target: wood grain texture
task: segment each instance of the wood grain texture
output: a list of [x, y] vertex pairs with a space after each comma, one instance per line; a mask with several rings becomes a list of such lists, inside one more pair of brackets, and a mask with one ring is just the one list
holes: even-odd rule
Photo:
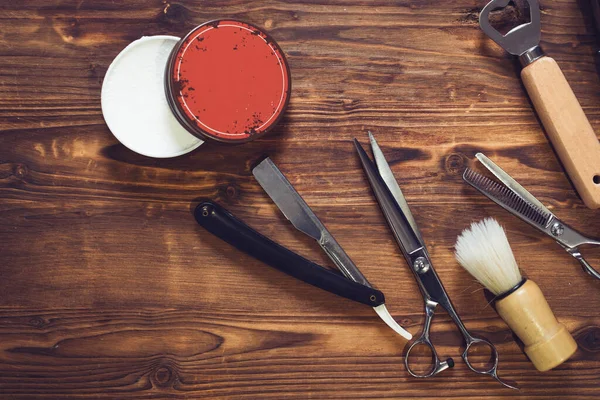
[[[544, 134], [520, 81], [518, 63], [484, 37], [476, 22], [485, 0], [411, 1], [363, 0], [221, 1], [0, 0], [0, 351], [0, 394], [5, 398], [92, 398], [319, 399], [410, 398], [598, 398], [600, 391], [600, 287], [562, 249], [463, 184], [459, 174], [479, 150], [487, 154], [566, 221], [591, 236], [600, 237], [599, 213], [582, 206]], [[116, 141], [103, 122], [100, 106], [101, 81], [111, 61], [132, 39], [155, 34], [183, 35], [199, 23], [219, 17], [239, 18], [267, 29], [286, 52], [294, 79], [290, 108], [275, 132], [253, 143], [235, 147], [206, 144], [192, 154], [169, 160], [155, 160], [133, 154]], [[252, 178], [250, 165], [267, 152], [370, 280], [386, 297], [391, 314], [415, 334], [423, 323], [422, 298], [390, 234], [360, 168], [350, 139], [357, 137], [366, 143], [366, 130], [374, 131], [403, 189], [446, 288], [469, 330], [489, 338], [500, 351], [500, 374], [523, 388], [517, 393], [470, 372], [459, 359], [460, 336], [443, 312], [434, 320], [433, 337], [441, 355], [457, 358], [457, 367], [429, 380], [410, 379], [403, 366], [404, 341], [378, 320], [372, 310], [303, 284], [235, 251], [197, 226], [189, 211], [196, 198], [213, 198], [251, 226], [320, 264], [331, 265], [315, 243], [293, 229]], [[537, 372], [474, 281], [453, 260], [452, 247], [458, 233], [473, 220], [495, 215], [505, 226], [520, 266], [542, 289], [557, 318], [573, 333], [580, 347], [573, 359], [548, 373]], [[542, 46], [560, 65], [596, 132], [600, 129], [600, 84], [594, 59], [595, 39], [590, 8], [584, 0], [542, 1]], [[589, 262], [600, 266], [600, 251], [589, 251]]]

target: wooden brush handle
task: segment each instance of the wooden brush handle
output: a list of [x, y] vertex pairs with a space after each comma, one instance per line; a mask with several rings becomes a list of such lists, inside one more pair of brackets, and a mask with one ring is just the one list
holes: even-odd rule
[[600, 208], [600, 144], [597, 137], [571, 88], [555, 60], [546, 56], [525, 67], [521, 73], [522, 80], [550, 139], [576, 189], [584, 202], [590, 208], [595, 209]]
[[506, 297], [496, 302], [496, 309], [499, 314], [525, 345], [525, 352], [539, 371], [547, 371], [557, 366], [574, 354], [577, 348], [577, 344], [564, 325], [559, 323], [555, 317], [538, 285], [528, 279], [520, 288]]

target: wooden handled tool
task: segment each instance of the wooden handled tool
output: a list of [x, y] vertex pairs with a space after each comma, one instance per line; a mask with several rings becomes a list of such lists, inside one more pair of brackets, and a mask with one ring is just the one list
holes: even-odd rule
[[600, 207], [600, 143], [594, 131], [567, 81], [555, 60], [549, 57], [545, 56], [523, 68], [521, 74], [524, 84], [539, 116], [551, 141], [579, 194], [588, 207], [595, 209]]
[[523, 279], [503, 229], [496, 220], [490, 218], [478, 223], [473, 223], [470, 228], [462, 232], [456, 243], [456, 258], [463, 267], [481, 283], [497, 296], [495, 304], [498, 313], [525, 345], [525, 352], [538, 371], [547, 371], [561, 364], [573, 355], [577, 349], [577, 344], [565, 326], [558, 322], [539, 287], [533, 281]]
[[537, 0], [527, 0], [530, 10], [531, 22], [515, 27], [505, 35], [500, 34], [489, 22], [489, 13], [495, 9], [506, 7], [510, 0], [492, 0], [480, 13], [480, 25], [484, 32], [493, 40], [511, 54], [518, 56], [523, 66], [521, 76], [528, 93], [551, 141], [579, 195], [588, 207], [594, 209], [600, 208], [600, 142], [566, 79], [555, 60], [545, 55], [539, 45], [541, 35], [539, 6]]

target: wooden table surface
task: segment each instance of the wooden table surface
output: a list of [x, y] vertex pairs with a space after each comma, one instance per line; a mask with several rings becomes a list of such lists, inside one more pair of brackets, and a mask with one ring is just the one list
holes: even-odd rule
[[[203, 398], [207, 399], [544, 398], [598, 398], [600, 394], [600, 283], [587, 276], [563, 249], [462, 183], [460, 173], [479, 150], [485, 152], [562, 218], [589, 235], [600, 237], [599, 212], [584, 208], [560, 166], [520, 82], [518, 63], [485, 37], [476, 23], [485, 0], [424, 1], [350, 0], [189, 1], [145, 0], [112, 1], [0, 0], [0, 394], [5, 398]], [[100, 105], [101, 82], [112, 59], [130, 42], [144, 35], [183, 35], [196, 25], [218, 17], [240, 18], [269, 30], [287, 54], [293, 77], [292, 99], [287, 114], [273, 133], [252, 143], [230, 148], [207, 143], [191, 154], [162, 161], [137, 155], [118, 143], [104, 123]], [[374, 131], [413, 210], [440, 276], [469, 330], [490, 339], [500, 351], [500, 376], [517, 383], [521, 391], [513, 391], [468, 370], [460, 358], [461, 337], [444, 312], [434, 319], [433, 338], [441, 356], [456, 358], [456, 367], [428, 380], [411, 379], [402, 365], [406, 342], [379, 320], [371, 309], [308, 286], [243, 255], [198, 227], [189, 211], [197, 197], [215, 199], [254, 228], [314, 261], [331, 266], [319, 247], [289, 224], [252, 177], [249, 166], [263, 154], [269, 154], [370, 280], [386, 294], [388, 308], [399, 322], [416, 334], [423, 323], [423, 300], [369, 189], [350, 140], [367, 141], [366, 130]], [[526, 274], [540, 285], [559, 320], [573, 333], [580, 347], [572, 359], [549, 373], [537, 372], [473, 279], [453, 259], [455, 237], [472, 221], [489, 216], [497, 217], [506, 228], [516, 257]], [[600, 84], [594, 54], [596, 48], [591, 9], [586, 0], [542, 0], [542, 46], [558, 61], [596, 131], [600, 130]], [[600, 266], [600, 251], [590, 251], [589, 261]]]

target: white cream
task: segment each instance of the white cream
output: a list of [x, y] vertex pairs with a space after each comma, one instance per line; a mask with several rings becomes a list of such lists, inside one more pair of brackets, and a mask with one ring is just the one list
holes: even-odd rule
[[178, 42], [180, 38], [172, 36], [152, 36], [142, 38], [131, 43], [113, 60], [106, 74], [103, 84], [101, 98], [103, 116], [113, 135], [124, 145], [133, 151], [146, 156], [158, 158], [174, 157], [188, 153], [200, 146], [203, 141], [189, 133], [175, 118], [167, 102], [165, 91], [165, 73], [170, 52]]

